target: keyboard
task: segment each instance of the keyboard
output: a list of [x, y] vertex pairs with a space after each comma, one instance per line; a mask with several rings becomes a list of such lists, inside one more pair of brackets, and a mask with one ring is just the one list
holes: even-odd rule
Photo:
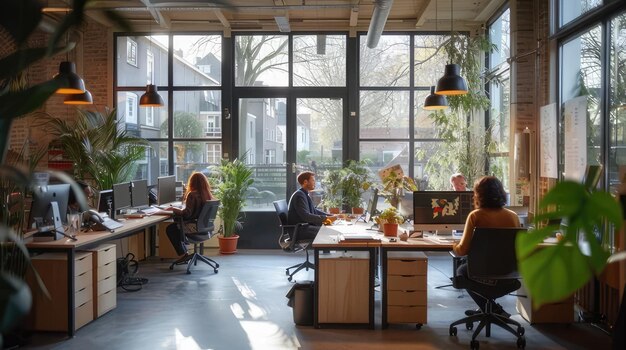
[[103, 218], [103, 226], [110, 230], [114, 230], [122, 227], [123, 225], [123, 224], [119, 222], [109, 218]]
[[150, 207], [142, 209], [138, 212], [148, 215], [152, 215], [161, 210], [160, 208], [154, 207]]

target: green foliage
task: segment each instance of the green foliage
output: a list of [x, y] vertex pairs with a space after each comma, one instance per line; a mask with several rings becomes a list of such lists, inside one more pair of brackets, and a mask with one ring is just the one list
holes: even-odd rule
[[[539, 208], [543, 212], [535, 217], [534, 221], [537, 228], [544, 221], [563, 219], [567, 226], [547, 225], [517, 237], [516, 246], [519, 269], [525, 284], [536, 305], [562, 300], [584, 285], [593, 275], [597, 275], [603, 271], [610, 254], [602, 245], [596, 232], [602, 232], [607, 229], [607, 222], [613, 225], [616, 231], [621, 226], [623, 218], [621, 205], [607, 192], [593, 190], [580, 183], [565, 181], [559, 183], [547, 193], [540, 203]], [[540, 243], [554, 232], [564, 229], [563, 238], [557, 244], [539, 247]], [[583, 251], [579, 245], [580, 237], [588, 244], [588, 251]]]
[[396, 208], [392, 206], [387, 208], [381, 212], [381, 213], [378, 217], [379, 221], [383, 223], [392, 223], [401, 224], [405, 221], [403, 217], [398, 212]]
[[340, 208], [342, 205], [342, 187], [341, 185], [342, 173], [341, 169], [337, 168], [338, 169], [328, 169], [324, 171], [323, 176], [321, 183], [324, 190], [324, 197], [322, 201], [323, 208]]
[[[217, 196], [221, 200], [219, 211], [219, 215], [223, 222], [223, 233], [224, 237], [229, 237], [234, 235], [238, 222], [239, 214], [245, 204], [246, 196], [249, 187], [253, 184], [254, 180], [252, 177], [253, 171], [242, 160], [236, 159], [234, 161], [222, 160], [221, 164], [214, 169], [216, 174], [216, 179], [212, 180], [213, 185], [217, 182], [216, 188]], [[243, 160], [247, 157], [242, 156]]]
[[145, 148], [150, 146], [145, 139], [132, 136], [118, 126], [115, 109], [102, 113], [95, 111], [88, 111], [77, 109], [77, 120], [69, 121], [59, 117], [54, 117], [48, 114], [41, 115], [39, 119], [42, 124], [49, 128], [52, 135], [56, 136], [57, 142], [61, 144], [68, 158], [74, 162], [75, 174], [78, 178], [91, 180], [95, 183], [95, 187], [100, 190], [112, 188], [113, 184], [130, 180], [136, 171], [135, 163], [145, 156]]
[[[176, 111], [174, 114], [174, 138], [201, 138], [203, 135], [203, 127], [197, 116], [192, 113], [181, 111]], [[177, 151], [177, 163], [181, 164], [185, 164], [190, 155], [200, 154], [203, 150], [203, 144], [196, 142], [177, 142], [175, 146]], [[162, 137], [167, 139], [168, 133], [168, 121], [165, 119], [160, 128]], [[195, 160], [195, 157], [190, 158]]]
[[394, 207], [397, 208], [400, 199], [403, 195], [404, 191], [408, 191], [412, 192], [418, 190], [415, 181], [411, 177], [405, 176], [399, 176], [399, 174], [392, 170], [386, 177], [382, 179], [382, 184], [383, 188], [381, 194], [385, 196], [387, 201]]
[[365, 161], [357, 161], [351, 160], [346, 167], [341, 170], [341, 188], [343, 197], [343, 201], [346, 206], [350, 208], [361, 207], [361, 195], [373, 185], [369, 177], [369, 170], [367, 169]]

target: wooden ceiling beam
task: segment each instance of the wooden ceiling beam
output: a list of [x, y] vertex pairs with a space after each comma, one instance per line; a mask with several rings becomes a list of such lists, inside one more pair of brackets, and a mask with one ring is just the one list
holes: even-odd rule
[[433, 0], [425, 0], [427, 1], [424, 1], [421, 7], [417, 12], [416, 17], [416, 22], [415, 27], [417, 28], [422, 27], [427, 19], [426, 16], [427, 11]]

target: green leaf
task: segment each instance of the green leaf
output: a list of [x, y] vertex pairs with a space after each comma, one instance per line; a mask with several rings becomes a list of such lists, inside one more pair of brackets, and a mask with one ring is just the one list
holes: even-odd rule
[[532, 298], [535, 306], [539, 306], [546, 303], [559, 301], [565, 299], [587, 282], [591, 276], [586, 256], [582, 255], [577, 246], [566, 246], [562, 244], [558, 244], [553, 246], [547, 246], [539, 249], [533, 254], [518, 262], [519, 270], [523, 278], [523, 281]]
[[612, 195], [606, 192], [599, 191], [593, 192], [589, 198], [589, 211], [599, 218], [605, 218], [614, 225], [616, 229], [620, 228], [623, 222], [622, 213], [623, 213], [621, 205]]
[[583, 185], [570, 181], [564, 181], [556, 184], [554, 188], [546, 194], [540, 203], [539, 208], [546, 208], [552, 205], [558, 205], [558, 206], [555, 212], [563, 216], [571, 216], [579, 211], [585, 198], [589, 196]]
[[53, 79], [24, 90], [16, 92], [10, 92], [0, 96], [0, 118], [5, 119], [12, 119], [34, 111], [44, 104], [47, 99], [56, 91], [61, 84], [58, 80]]
[[537, 249], [538, 244], [542, 243], [545, 237], [549, 236], [553, 231], [554, 227], [550, 226], [535, 230], [529, 231], [523, 234], [518, 234], [516, 237], [516, 255], [519, 261], [520, 260], [525, 258], [532, 253]]

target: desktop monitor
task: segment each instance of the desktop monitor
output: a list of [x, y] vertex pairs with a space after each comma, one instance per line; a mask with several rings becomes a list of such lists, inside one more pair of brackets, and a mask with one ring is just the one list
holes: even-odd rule
[[103, 212], [108, 214], [106, 215], [112, 216], [111, 209], [112, 211], [113, 205], [113, 190], [109, 189], [107, 190], [102, 190], [99, 192], [98, 201], [98, 212]]
[[132, 207], [141, 209], [149, 206], [148, 193], [148, 185], [147, 180], [135, 180], [131, 182], [131, 203]]
[[372, 216], [376, 215], [377, 213], [378, 193], [378, 189], [374, 188], [372, 191], [372, 194], [370, 200], [369, 199], [365, 220], [365, 222], [369, 222]]
[[467, 216], [473, 209], [473, 191], [467, 191], [461, 192], [455, 191], [414, 191], [413, 196], [414, 229], [417, 231], [434, 231], [446, 233], [456, 230], [463, 230]]
[[[57, 229], [60, 224], [67, 224], [67, 211], [70, 192], [70, 184], [54, 184], [56, 185], [38, 186], [33, 190], [33, 200], [29, 215], [28, 228], [36, 228], [40, 226], [54, 225]], [[52, 203], [56, 203], [58, 210], [58, 216], [54, 215], [53, 207]]]
[[166, 176], [157, 178], [157, 199], [158, 205], [162, 205], [176, 201], [176, 183], [175, 176]]
[[129, 208], [131, 205], [130, 182], [125, 182], [127, 183], [113, 184], [113, 204], [112, 217], [115, 218], [115, 216], [119, 210]]

